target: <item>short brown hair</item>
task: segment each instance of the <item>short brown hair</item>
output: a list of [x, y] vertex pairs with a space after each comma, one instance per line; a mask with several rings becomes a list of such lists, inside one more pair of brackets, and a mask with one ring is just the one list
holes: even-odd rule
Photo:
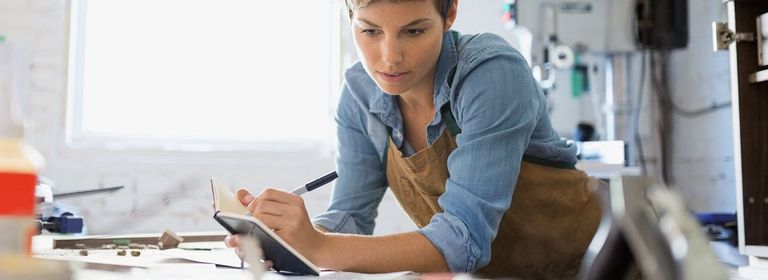
[[[355, 12], [362, 8], [364, 8], [369, 5], [380, 0], [345, 0], [346, 5], [348, 9], [350, 20]], [[427, 0], [429, 1], [433, 1], [437, 9], [443, 20], [447, 18], [449, 10], [452, 4], [452, 0]], [[393, 3], [405, 1], [415, 1], [413, 0], [383, 0], [385, 1], [389, 1]]]

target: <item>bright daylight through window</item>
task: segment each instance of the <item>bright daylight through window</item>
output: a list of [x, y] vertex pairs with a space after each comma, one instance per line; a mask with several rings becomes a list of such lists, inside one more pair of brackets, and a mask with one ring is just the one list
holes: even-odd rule
[[330, 110], [331, 98], [331, 30], [334, 17], [339, 17], [329, 1], [175, 0], [100, 0], [96, 1], [73, 1], [70, 56], [70, 92], [69, 141], [82, 144], [155, 147], [160, 143], [166, 147], [168, 143], [203, 145], [233, 144], [317, 143], [327, 141], [332, 121]]

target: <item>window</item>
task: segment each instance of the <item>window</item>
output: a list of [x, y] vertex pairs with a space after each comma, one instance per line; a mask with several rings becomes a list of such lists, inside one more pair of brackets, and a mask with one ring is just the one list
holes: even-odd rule
[[291, 1], [213, 0], [74, 0], [72, 4], [70, 43], [69, 101], [67, 127], [67, 140], [70, 145], [92, 147], [150, 148], [210, 150], [233, 149], [272, 150], [299, 146], [305, 148], [327, 143], [333, 133], [331, 107], [335, 102], [334, 78], [338, 77], [333, 47], [339, 35], [333, 33], [339, 19], [336, 1], [301, 0]]

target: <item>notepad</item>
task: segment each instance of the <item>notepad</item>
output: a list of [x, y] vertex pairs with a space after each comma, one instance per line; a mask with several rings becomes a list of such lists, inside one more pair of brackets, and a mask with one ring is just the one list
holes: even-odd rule
[[234, 214], [244, 214], [248, 212], [247, 207], [242, 204], [237, 198], [235, 194], [225, 187], [216, 184], [212, 178], [211, 183], [214, 205], [214, 210], [217, 212], [224, 212]]
[[273, 269], [280, 272], [287, 272], [302, 275], [313, 275], [318, 276], [320, 271], [317, 267], [281, 238], [262, 222], [256, 218], [245, 215], [248, 212], [246, 207], [240, 202], [231, 190], [223, 186], [217, 185], [212, 178], [211, 185], [213, 197], [215, 213], [213, 217], [218, 222], [228, 231], [233, 234], [242, 234], [252, 236], [260, 242], [264, 258], [273, 262]]

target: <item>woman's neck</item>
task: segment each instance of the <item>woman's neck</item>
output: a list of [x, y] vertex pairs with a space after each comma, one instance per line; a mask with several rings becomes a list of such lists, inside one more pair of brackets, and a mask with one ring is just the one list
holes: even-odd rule
[[406, 140], [416, 152], [428, 147], [426, 128], [433, 119], [435, 114], [435, 106], [433, 102], [433, 93], [430, 91], [412, 91], [399, 95], [397, 100], [403, 122], [403, 134]]
[[398, 104], [401, 110], [407, 110], [413, 112], [433, 111], [434, 105], [434, 70], [424, 81], [421, 85], [412, 88], [408, 91], [398, 95]]
[[407, 111], [416, 112], [428, 110], [434, 108], [434, 103], [432, 95], [427, 95], [428, 92], [421, 92], [417, 94], [404, 94], [398, 96], [398, 104], [402, 112], [403, 111]]

